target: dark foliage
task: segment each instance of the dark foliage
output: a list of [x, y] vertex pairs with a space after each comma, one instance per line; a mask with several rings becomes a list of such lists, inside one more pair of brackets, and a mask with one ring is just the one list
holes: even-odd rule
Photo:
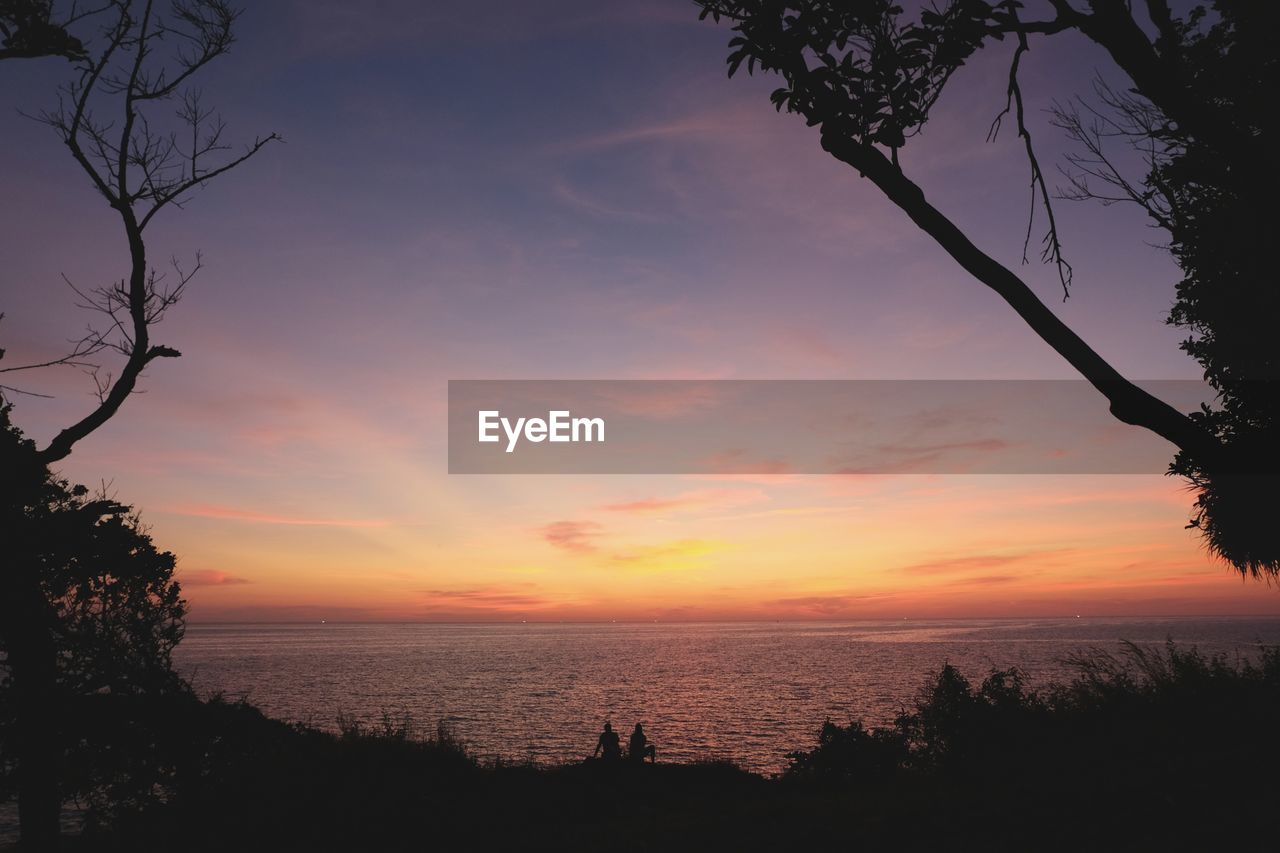
[[[844, 728], [827, 722], [814, 750], [793, 754], [784, 781], [809, 791], [842, 788], [860, 796], [928, 798], [929, 809], [939, 809], [971, 832], [964, 846], [1017, 849], [1020, 832], [1031, 849], [1209, 849], [1243, 842], [1246, 850], [1263, 837], [1263, 825], [1250, 814], [1278, 792], [1271, 768], [1280, 756], [1280, 739], [1271, 723], [1280, 709], [1280, 649], [1262, 648], [1250, 659], [1235, 660], [1179, 649], [1171, 643], [1163, 650], [1127, 645], [1120, 655], [1095, 650], [1071, 660], [1079, 673], [1072, 681], [1037, 692], [1028, 689], [1017, 670], [993, 671], [977, 690], [951, 666], [944, 666], [911, 709], [889, 727], [869, 730], [857, 721]], [[983, 818], [1003, 821], [1001, 825], [982, 825]]]
[[[1280, 310], [1269, 237], [1275, 228], [1274, 200], [1280, 181], [1267, 141], [1275, 136], [1277, 115], [1272, 105], [1279, 61], [1270, 41], [1280, 24], [1280, 8], [1274, 3], [1214, 3], [1193, 8], [1185, 17], [1161, 17], [1156, 49], [1171, 78], [1179, 83], [1182, 101], [1195, 107], [1191, 115], [1171, 116], [1139, 91], [1118, 90], [1099, 79], [1093, 96], [1055, 107], [1053, 121], [1080, 145], [1071, 157], [1069, 198], [1138, 204], [1167, 235], [1169, 249], [1183, 271], [1167, 322], [1189, 332], [1181, 347], [1199, 363], [1219, 398], [1192, 417], [1221, 441], [1227, 457], [1216, 467], [1183, 450], [1176, 459], [1172, 470], [1190, 479], [1199, 492], [1193, 527], [1200, 528], [1210, 548], [1250, 575], [1273, 574], [1280, 547], [1276, 540], [1274, 502], [1280, 479], [1280, 364], [1273, 326]], [[1118, 167], [1115, 148], [1135, 148], [1146, 165], [1146, 175], [1131, 176]]]
[[52, 0], [0, 0], [0, 59], [57, 57], [78, 61], [86, 55], [83, 43], [67, 30], [70, 25], [94, 12], [78, 12], [74, 6], [62, 18], [55, 14]]
[[1213, 2], [1209, 27], [1200, 8], [1185, 22], [1173, 21], [1166, 36], [1167, 52], [1191, 71], [1189, 85], [1198, 100], [1215, 105], [1215, 119], [1221, 139], [1200, 137], [1166, 121], [1150, 129], [1160, 154], [1153, 158], [1145, 186], [1159, 195], [1167, 213], [1170, 248], [1183, 273], [1168, 322], [1189, 332], [1181, 347], [1199, 362], [1220, 397], [1195, 417], [1234, 454], [1229, 471], [1217, 472], [1186, 452], [1179, 454], [1173, 470], [1188, 477], [1200, 489], [1193, 526], [1201, 529], [1210, 548], [1252, 575], [1274, 574], [1280, 563], [1280, 530], [1274, 509], [1280, 482], [1280, 353], [1275, 325], [1280, 315], [1280, 296], [1271, 241], [1276, 225], [1275, 205], [1280, 176], [1273, 152], [1265, 146], [1276, 136], [1277, 113], [1274, 103], [1280, 61], [1273, 42], [1280, 25], [1280, 6], [1274, 3]]
[[787, 773], [793, 778], [809, 778], [832, 782], [881, 782], [896, 774], [908, 757], [906, 741], [898, 732], [888, 729], [867, 730], [859, 720], [844, 726], [837, 725], [827, 720], [820, 731], [817, 748], [811, 751], [799, 751], [787, 754], [791, 764]]
[[[131, 507], [59, 478], [38, 461], [34, 445], [9, 423], [9, 406], [0, 407], [0, 525], [4, 569], [0, 576], [0, 650], [4, 656], [0, 671], [0, 765], [4, 770], [0, 791], [21, 788], [23, 769], [49, 771], [56, 779], [55, 797], [77, 797], [96, 804], [103, 816], [113, 809], [137, 807], [150, 798], [165, 760], [148, 735], [156, 699], [186, 691], [171, 667], [171, 651], [182, 637], [186, 606], [174, 577], [175, 557], [157, 549]], [[37, 757], [28, 751], [36, 740], [46, 747]]]

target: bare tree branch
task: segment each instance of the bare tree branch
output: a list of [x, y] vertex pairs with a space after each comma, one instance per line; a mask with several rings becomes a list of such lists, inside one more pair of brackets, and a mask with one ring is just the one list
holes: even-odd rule
[[822, 147], [871, 181], [973, 276], [999, 294], [1031, 328], [1109, 400], [1111, 414], [1123, 422], [1146, 428], [1202, 459], [1213, 460], [1221, 456], [1221, 446], [1214, 437], [1182, 413], [1127, 380], [1044, 305], [1018, 276], [976, 247], [953, 222], [929, 203], [922, 190], [905, 176], [879, 149], [852, 139], [834, 127], [823, 126]]
[[[1028, 263], [1028, 250], [1034, 224], [1037, 201], [1043, 207], [1048, 221], [1046, 233], [1042, 241], [1041, 261], [1055, 264], [1063, 291], [1063, 301], [1068, 298], [1073, 272], [1071, 265], [1065, 260], [1049, 192], [1035, 152], [1030, 131], [1026, 128], [1023, 98], [1018, 79], [1021, 58], [1029, 49], [1026, 30], [1017, 30], [1018, 42], [1010, 66], [1005, 107], [994, 119], [988, 134], [988, 142], [996, 140], [1004, 116], [1013, 111], [1019, 135], [1023, 142], [1031, 173], [1031, 202], [1022, 256], [1023, 265]], [[1017, 21], [1016, 10], [1011, 13], [1013, 21]]]
[[[98, 12], [112, 11], [100, 34], [96, 55], [84, 57], [80, 76], [62, 91], [57, 108], [39, 117], [57, 132], [74, 159], [121, 220], [130, 254], [130, 270], [125, 278], [102, 287], [83, 289], [71, 285], [82, 305], [107, 320], [101, 328], [92, 327], [66, 356], [29, 367], [71, 364], [87, 370], [95, 383], [98, 405], [81, 420], [61, 431], [39, 454], [45, 464], [66, 457], [76, 443], [111, 418], [135, 388], [144, 368], [156, 359], [179, 357], [177, 348], [151, 341], [152, 330], [181, 296], [202, 265], [200, 258], [186, 271], [174, 260], [175, 278], [168, 279], [149, 265], [143, 230], [166, 206], [181, 207], [185, 196], [240, 165], [281, 137], [274, 133], [258, 137], [237, 156], [227, 157], [230, 146], [224, 141], [225, 121], [202, 105], [200, 93], [188, 86], [199, 71], [231, 49], [238, 12], [224, 0], [112, 0]], [[121, 354], [126, 362], [113, 376], [84, 359], [105, 350]], [[176, 100], [178, 107], [166, 116], [149, 108]]]
[[[1178, 200], [1160, 178], [1160, 168], [1181, 150], [1171, 136], [1165, 118], [1151, 103], [1132, 94], [1116, 91], [1100, 78], [1093, 86], [1102, 109], [1079, 97], [1065, 104], [1055, 103], [1052, 108], [1052, 123], [1082, 147], [1083, 153], [1066, 154], [1067, 167], [1059, 167], [1070, 187], [1060, 190], [1059, 197], [1072, 200], [1095, 200], [1103, 204], [1134, 203], [1141, 207], [1160, 228], [1170, 231], [1178, 211]], [[1142, 158], [1145, 175], [1139, 184], [1125, 175], [1128, 170], [1115, 161], [1108, 149], [1108, 142], [1113, 140], [1136, 151]]]

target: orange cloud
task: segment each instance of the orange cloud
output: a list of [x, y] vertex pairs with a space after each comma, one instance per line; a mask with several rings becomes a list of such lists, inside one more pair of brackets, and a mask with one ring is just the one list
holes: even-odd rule
[[210, 569], [183, 571], [179, 573], [179, 580], [183, 586], [217, 586], [246, 584], [252, 582], [245, 578], [232, 575], [220, 570]]
[[545, 525], [541, 530], [543, 538], [553, 546], [575, 553], [587, 553], [596, 550], [593, 540], [599, 536], [600, 524], [588, 521], [572, 521], [564, 520]]

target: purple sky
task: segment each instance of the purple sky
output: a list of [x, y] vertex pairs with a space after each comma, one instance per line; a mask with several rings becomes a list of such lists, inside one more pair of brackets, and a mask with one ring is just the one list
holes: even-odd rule
[[[160, 219], [148, 241], [155, 260], [203, 251], [207, 267], [155, 337], [185, 354], [150, 370], [141, 396], [64, 463], [68, 475], [93, 482], [106, 478], [152, 514], [195, 569], [268, 583], [270, 549], [327, 548], [322, 536], [284, 542], [266, 520], [247, 533], [236, 518], [385, 522], [414, 529], [402, 542], [359, 540], [384, 565], [410, 561], [426, 583], [443, 584], [459, 556], [487, 539], [477, 526], [492, 515], [520, 518], [525, 533], [573, 514], [577, 485], [562, 483], [539, 502], [524, 483], [461, 481], [444, 475], [444, 382], [450, 378], [1074, 378], [1072, 371], [992, 294], [966, 275], [866, 182], [819, 150], [815, 131], [769, 106], [773, 78], [724, 78], [727, 30], [702, 22], [685, 0], [459, 4], [309, 0], [252, 4], [242, 19], [237, 47], [202, 81], [207, 100], [221, 107], [234, 140], [275, 130], [287, 139]], [[51, 106], [53, 82], [67, 69], [53, 60], [5, 64], [0, 221], [0, 332], [14, 362], [50, 353], [86, 323], [58, 274], [92, 286], [122, 275], [125, 259], [117, 223], [48, 129], [20, 116]], [[1195, 378], [1198, 369], [1176, 349], [1179, 334], [1163, 325], [1177, 273], [1137, 210], [1061, 202], [1057, 213], [1076, 284], [1065, 305], [1053, 270], [1035, 263], [1020, 270], [1054, 309], [1121, 370], [1136, 378]], [[1017, 267], [1028, 208], [1028, 168], [1012, 132], [983, 141], [1003, 98], [1011, 43], [987, 49], [957, 75], [922, 137], [903, 151], [904, 168], [985, 250]], [[1064, 144], [1042, 110], [1083, 90], [1106, 58], [1080, 38], [1035, 39], [1022, 68], [1031, 126], [1044, 163], [1059, 163]], [[24, 385], [57, 395], [53, 400], [20, 399], [16, 420], [41, 440], [91, 405], [87, 379], [66, 370], [30, 378]], [[1184, 560], [1213, 573], [1194, 541], [1175, 528], [1161, 542], [1184, 542]], [[581, 489], [635, 494], [635, 485], [593, 482]], [[422, 554], [452, 547], [448, 571]], [[252, 556], [225, 543], [237, 537], [258, 544]], [[684, 488], [655, 478], [645, 492]]]

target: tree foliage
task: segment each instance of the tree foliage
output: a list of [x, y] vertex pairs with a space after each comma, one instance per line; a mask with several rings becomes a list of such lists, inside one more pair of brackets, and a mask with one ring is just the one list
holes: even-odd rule
[[74, 2], [64, 16], [56, 14], [52, 0], [0, 0], [0, 59], [28, 59], [46, 57], [59, 57], [72, 60], [82, 59], [85, 55], [85, 48], [81, 40], [69, 32], [69, 26], [96, 13], [98, 8], [81, 9]]
[[[53, 758], [60, 795], [120, 804], [137, 798], [122, 791], [147, 791], [153, 778], [140, 770], [154, 759], [144, 743], [123, 744], [140, 733], [138, 708], [163, 696], [185, 693], [186, 687], [171, 667], [171, 652], [182, 637], [187, 606], [174, 575], [175, 555], [157, 548], [134, 509], [106, 495], [60, 479], [39, 462], [35, 446], [9, 423], [9, 406], [0, 407], [0, 465], [7, 475], [0, 490], [0, 526], [5, 532], [2, 548], [6, 571], [0, 575], [0, 651], [5, 655], [0, 674], [0, 715], [5, 723], [0, 741], [7, 776], [20, 781], [18, 760], [31, 733], [28, 725], [16, 725], [34, 681], [39, 683], [42, 723], [63, 747]], [[52, 672], [48, 680], [30, 677], [40, 665], [12, 666], [25, 658], [31, 664], [32, 637], [50, 639]]]

